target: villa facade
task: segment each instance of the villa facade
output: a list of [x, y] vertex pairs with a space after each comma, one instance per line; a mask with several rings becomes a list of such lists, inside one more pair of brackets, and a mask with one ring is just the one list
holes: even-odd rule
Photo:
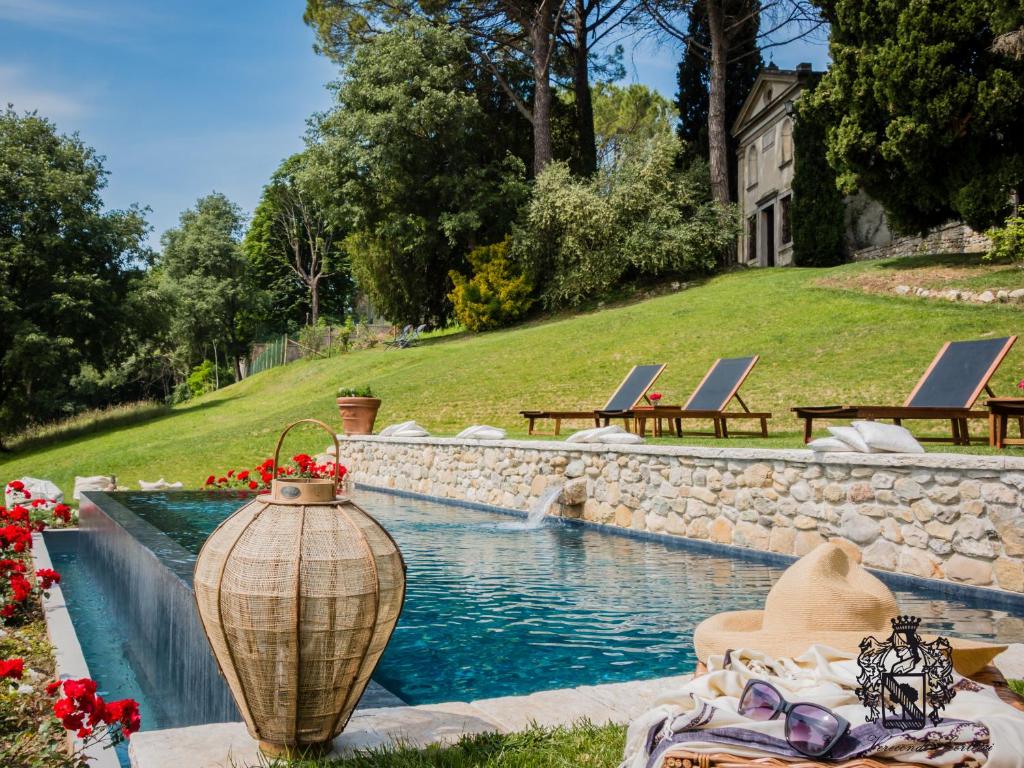
[[[823, 75], [804, 62], [792, 70], [783, 70], [773, 65], [766, 66], [758, 76], [732, 127], [732, 134], [737, 139], [738, 198], [743, 224], [737, 251], [737, 262], [751, 266], [785, 266], [793, 264], [793, 237], [791, 218], [794, 153], [793, 132], [795, 117], [795, 104], [805, 89]], [[897, 236], [889, 228], [882, 206], [861, 191], [847, 198], [845, 228], [847, 253], [854, 260], [909, 256], [918, 253], [969, 253], [987, 251], [990, 244], [985, 236], [958, 222], [951, 222], [933, 230], [926, 236]]]

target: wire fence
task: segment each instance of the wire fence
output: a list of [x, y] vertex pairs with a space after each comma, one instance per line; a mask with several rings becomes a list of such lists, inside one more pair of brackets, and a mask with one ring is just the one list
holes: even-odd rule
[[248, 359], [249, 363], [244, 369], [242, 376], [246, 377], [308, 357], [327, 357], [345, 352], [352, 348], [359, 349], [373, 347], [394, 336], [395, 327], [387, 324], [361, 325], [351, 328], [326, 326], [319, 335], [300, 334], [300, 339], [292, 338], [285, 334], [252, 345]]

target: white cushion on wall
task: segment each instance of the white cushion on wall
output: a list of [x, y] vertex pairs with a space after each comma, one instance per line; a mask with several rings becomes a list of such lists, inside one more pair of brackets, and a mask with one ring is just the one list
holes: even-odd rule
[[832, 436], [844, 442], [849, 446], [849, 450], [862, 453], [868, 453], [872, 452], [870, 447], [858, 431], [858, 430], [851, 426], [830, 426], [828, 429]]
[[922, 446], [907, 429], [902, 426], [869, 421], [855, 421], [853, 426], [866, 444], [874, 451], [921, 454], [925, 452]]
[[806, 447], [815, 452], [854, 452], [849, 444], [836, 437], [822, 437], [808, 443]]

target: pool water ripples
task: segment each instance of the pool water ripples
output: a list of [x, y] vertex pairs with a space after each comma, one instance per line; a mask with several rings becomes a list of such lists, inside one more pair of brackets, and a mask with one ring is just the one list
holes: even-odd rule
[[[756, 561], [696, 552], [673, 544], [605, 534], [594, 529], [550, 520], [534, 530], [523, 530], [522, 522], [498, 513], [359, 490], [353, 497], [395, 536], [408, 566], [408, 593], [401, 620], [373, 678], [411, 704], [526, 694], [541, 690], [666, 676], [691, 671], [696, 660], [692, 646], [692, 630], [703, 619], [722, 610], [758, 609], [782, 569]], [[243, 502], [199, 494], [117, 493], [117, 500], [191, 551], [196, 553], [210, 531]], [[930, 628], [951, 634], [1024, 641], [1022, 618], [930, 594], [897, 590], [902, 611], [921, 616]]]

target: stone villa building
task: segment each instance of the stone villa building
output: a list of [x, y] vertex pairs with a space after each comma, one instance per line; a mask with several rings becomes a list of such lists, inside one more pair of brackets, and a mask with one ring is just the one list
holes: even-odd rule
[[[744, 223], [737, 252], [739, 263], [751, 266], [785, 266], [793, 263], [793, 240], [791, 222], [792, 184], [794, 171], [794, 146], [793, 142], [794, 104], [806, 87], [822, 75], [805, 62], [792, 70], [782, 70], [772, 64], [765, 67], [758, 76], [732, 127], [732, 133], [737, 141], [738, 169], [738, 199]], [[935, 229], [925, 237], [894, 235], [888, 227], [882, 206], [861, 192], [848, 198], [846, 209], [846, 248], [853, 261], [925, 253], [983, 252], [989, 248], [989, 240], [960, 222], [954, 222]]]

